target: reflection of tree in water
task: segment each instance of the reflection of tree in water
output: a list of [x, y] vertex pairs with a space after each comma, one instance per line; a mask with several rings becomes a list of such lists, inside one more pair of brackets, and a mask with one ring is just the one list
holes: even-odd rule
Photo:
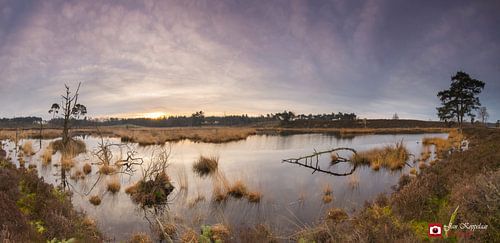
[[330, 150], [317, 152], [316, 149], [313, 154], [296, 158], [283, 159], [283, 162], [294, 164], [311, 169], [313, 170], [313, 174], [318, 171], [324, 173], [336, 176], [347, 176], [353, 174], [357, 167], [357, 163], [354, 163], [350, 171], [344, 173], [340, 173], [336, 172], [326, 169], [322, 169], [319, 162], [319, 156], [327, 153], [332, 155], [332, 160], [330, 164], [329, 168], [336, 164], [343, 163], [349, 163], [352, 161], [344, 157], [338, 155], [338, 151], [347, 151], [353, 153], [355, 156], [357, 153], [355, 149], [343, 147], [332, 149]]

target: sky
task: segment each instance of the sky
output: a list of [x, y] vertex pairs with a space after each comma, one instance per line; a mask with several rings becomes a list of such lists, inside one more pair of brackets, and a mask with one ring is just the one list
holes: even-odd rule
[[364, 118], [391, 118], [395, 112], [402, 119], [436, 120], [437, 92], [449, 87], [451, 75], [461, 70], [487, 83], [479, 98], [489, 112], [491, 122], [500, 118], [500, 1], [408, 1], [348, 0], [344, 1], [268, 0], [256, 1], [238, 0], [234, 1], [190, 0], [169, 1], [163, 0], [67, 1], [51, 0], [44, 1], [0, 0], [0, 117], [31, 116], [50, 117], [47, 112], [52, 103], [59, 102], [65, 84], [75, 87], [82, 82], [79, 100], [87, 106], [90, 117], [125, 117], [167, 115], [188, 115], [202, 109], [207, 115], [242, 114], [256, 115], [289, 110], [299, 113], [353, 112]]

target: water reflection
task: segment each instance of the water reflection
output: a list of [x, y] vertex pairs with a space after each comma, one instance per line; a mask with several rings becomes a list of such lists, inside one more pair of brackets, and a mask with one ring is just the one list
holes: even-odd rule
[[[406, 167], [399, 171], [380, 170], [374, 172], [370, 167], [360, 166], [354, 169], [351, 163], [331, 163], [330, 156], [319, 156], [317, 160], [321, 170], [330, 171], [349, 176], [332, 176], [327, 173], [317, 173], [311, 174], [312, 170], [297, 166], [287, 166], [282, 162], [282, 158], [295, 158], [309, 154], [315, 150], [324, 151], [339, 147], [348, 147], [359, 151], [395, 143], [403, 139], [406, 146], [412, 154], [419, 155], [423, 149], [421, 141], [424, 136], [446, 137], [446, 134], [376, 135], [366, 135], [345, 139], [325, 134], [297, 134], [285, 136], [258, 135], [249, 137], [245, 140], [221, 144], [194, 143], [186, 140], [171, 144], [171, 150], [167, 172], [175, 188], [170, 197], [169, 204], [160, 210], [141, 208], [125, 193], [125, 189], [140, 180], [142, 175], [140, 167], [130, 166], [137, 169], [132, 173], [118, 173], [100, 177], [98, 159], [95, 154], [101, 140], [95, 137], [83, 137], [89, 151], [74, 158], [75, 164], [70, 173], [81, 170], [85, 163], [92, 163], [92, 172], [83, 179], [69, 181], [73, 191], [73, 204], [97, 220], [99, 228], [109, 237], [115, 240], [125, 240], [134, 232], [154, 233], [158, 224], [155, 217], [166, 227], [171, 224], [176, 226], [179, 232], [188, 228], [199, 229], [200, 225], [223, 222], [237, 228], [251, 226], [258, 223], [270, 225], [279, 234], [286, 234], [296, 230], [298, 226], [310, 225], [322, 217], [325, 210], [331, 207], [338, 207], [350, 212], [361, 207], [366, 200], [372, 199], [380, 193], [389, 193], [403, 173], [409, 173], [410, 168]], [[244, 199], [228, 198], [224, 203], [214, 203], [213, 182], [211, 177], [200, 178], [192, 170], [193, 163], [202, 155], [219, 157], [218, 170], [224, 173], [230, 184], [238, 180], [243, 181], [249, 190], [262, 193], [261, 203], [251, 203]], [[141, 147], [136, 144], [129, 144], [127, 149], [111, 146], [110, 150], [117, 156], [116, 160], [130, 161], [134, 158], [144, 158], [143, 166], [148, 166], [152, 154], [163, 146], [153, 146]], [[42, 149], [25, 163], [34, 165], [46, 182], [58, 185], [58, 176], [53, 173], [58, 171], [57, 163], [60, 159], [60, 153], [53, 154], [53, 163], [45, 166], [41, 162]], [[333, 202], [325, 204], [321, 199], [323, 185], [329, 185], [333, 192]], [[121, 190], [114, 194], [107, 191], [108, 180], [118, 180], [121, 184]], [[3, 146], [19, 167], [15, 144], [10, 142]], [[98, 195], [103, 199], [99, 206], [92, 205], [88, 200], [90, 195]], [[120, 144], [120, 138], [106, 138], [104, 142], [112, 144]], [[349, 151], [343, 152], [339, 151], [339, 157], [349, 158]], [[53, 140], [42, 140], [43, 149]], [[189, 204], [199, 197], [206, 198], [194, 204]], [[137, 152], [133, 156], [127, 153], [128, 149]]]

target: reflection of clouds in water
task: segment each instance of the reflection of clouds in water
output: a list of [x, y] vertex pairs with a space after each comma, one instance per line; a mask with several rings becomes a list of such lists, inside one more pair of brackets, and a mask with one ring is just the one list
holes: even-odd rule
[[[353, 190], [349, 185], [347, 176], [339, 177], [317, 172], [311, 175], [312, 170], [289, 164], [281, 163], [282, 159], [309, 154], [315, 149], [319, 151], [340, 147], [350, 147], [361, 150], [388, 144], [392, 144], [403, 139], [411, 153], [418, 155], [422, 149], [421, 143], [417, 144], [424, 136], [437, 136], [446, 137], [446, 134], [432, 135], [413, 134], [409, 135], [369, 135], [357, 136], [351, 139], [339, 139], [335, 137], [321, 134], [302, 134], [286, 136], [251, 136], [245, 140], [223, 144], [194, 143], [187, 140], [172, 144], [171, 165], [167, 170], [175, 185], [179, 185], [178, 171], [184, 167], [188, 181], [188, 189], [185, 197], [173, 195], [173, 201], [168, 207], [168, 212], [173, 216], [179, 216], [186, 219], [185, 223], [191, 227], [199, 227], [194, 219], [201, 217], [201, 222], [208, 224], [218, 222], [223, 218], [233, 225], [250, 225], [261, 222], [272, 224], [273, 228], [295, 229], [297, 225], [310, 224], [324, 215], [324, 210], [333, 207], [345, 208], [348, 213], [363, 206], [364, 202], [372, 199], [380, 193], [388, 193], [392, 191], [391, 187], [397, 183], [401, 174], [408, 173], [409, 167], [399, 171], [390, 171], [383, 169], [376, 171], [367, 166], [359, 166], [354, 173], [359, 179], [359, 187]], [[149, 226], [142, 213], [124, 191], [127, 187], [140, 178], [141, 173], [139, 169], [133, 176], [118, 175], [122, 183], [122, 190], [114, 196], [106, 192], [106, 180], [101, 181], [91, 195], [98, 194], [102, 197], [102, 204], [96, 208], [88, 202], [88, 197], [74, 194], [73, 203], [97, 220], [102, 231], [117, 240], [126, 239], [122, 232], [149, 232]], [[192, 164], [201, 155], [220, 155], [219, 170], [223, 172], [231, 183], [238, 179], [243, 179], [250, 191], [257, 190], [264, 194], [260, 204], [250, 204], [245, 198], [237, 200], [230, 197], [224, 206], [211, 203], [212, 191], [212, 181], [211, 177], [199, 178], [192, 171]], [[43, 167], [39, 163], [38, 170], [48, 183], [57, 184], [54, 174], [60, 169], [51, 165]], [[82, 191], [87, 191], [90, 183], [95, 181], [97, 168], [93, 165], [93, 172], [80, 182], [69, 181]], [[149, 157], [159, 146], [144, 147], [132, 145], [145, 160], [149, 164]], [[329, 184], [333, 191], [334, 201], [325, 205], [321, 199], [324, 184]], [[201, 202], [191, 209], [186, 206], [188, 201], [202, 194], [206, 198], [206, 202]], [[89, 152], [96, 148], [99, 139], [89, 136], [85, 141]], [[337, 171], [348, 171], [352, 166], [346, 163], [339, 163], [332, 168]], [[320, 157], [321, 168], [328, 168], [330, 161], [329, 153]], [[88, 153], [77, 156], [77, 161], [88, 161], [93, 159]], [[110, 138], [110, 143], [119, 143], [119, 138]], [[33, 161], [37, 161], [42, 151], [33, 156]], [[58, 152], [53, 158], [54, 163], [60, 160]], [[44, 139], [42, 148], [47, 146], [50, 141]], [[14, 147], [11, 143], [6, 145], [7, 150]], [[297, 201], [302, 196], [303, 202]]]

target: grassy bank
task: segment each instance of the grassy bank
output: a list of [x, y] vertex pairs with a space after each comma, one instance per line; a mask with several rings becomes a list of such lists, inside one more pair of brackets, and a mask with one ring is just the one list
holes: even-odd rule
[[77, 242], [102, 242], [102, 235], [97, 231], [96, 226], [94, 221], [75, 211], [70, 201], [69, 196], [48, 184], [38, 177], [36, 171], [23, 169], [17, 169], [9, 162], [0, 158], [0, 211], [2, 215], [0, 218], [0, 227], [1, 225], [0, 238], [0, 242], [47, 242], [55, 239], [58, 242], [72, 239]]
[[427, 240], [428, 223], [436, 223], [448, 224], [455, 210], [458, 210], [453, 223], [459, 225], [463, 223], [488, 225], [488, 229], [471, 231], [460, 230], [450, 231], [448, 237], [453, 240], [462, 241], [466, 239], [484, 242], [493, 242], [500, 239], [500, 129], [470, 129], [464, 131], [464, 135], [470, 140], [470, 150], [448, 154], [431, 166], [424, 168], [416, 177], [403, 176], [396, 190], [390, 197], [380, 196], [351, 218], [333, 218], [325, 216], [325, 221], [313, 228], [300, 231], [293, 238], [305, 240], [344, 242], [403, 242]]
[[[439, 133], [448, 132], [452, 129], [438, 127], [388, 128], [312, 128], [304, 127], [300, 128], [274, 127], [188, 127], [166, 128], [136, 127], [100, 127], [98, 131], [96, 128], [80, 128], [71, 130], [72, 135], [91, 135], [96, 136], [100, 134], [112, 137], [119, 137], [124, 142], [133, 142], [145, 145], [162, 144], [166, 142], [174, 142], [186, 139], [196, 142], [217, 143], [222, 143], [246, 139], [248, 136], [257, 134], [276, 135], [281, 135], [311, 133], [322, 133], [348, 137], [367, 134], [407, 134], [430, 133]], [[59, 129], [45, 129], [41, 131], [37, 129], [0, 129], [0, 140], [9, 139], [14, 141], [26, 138], [37, 138], [52, 139], [60, 137], [63, 132]]]

